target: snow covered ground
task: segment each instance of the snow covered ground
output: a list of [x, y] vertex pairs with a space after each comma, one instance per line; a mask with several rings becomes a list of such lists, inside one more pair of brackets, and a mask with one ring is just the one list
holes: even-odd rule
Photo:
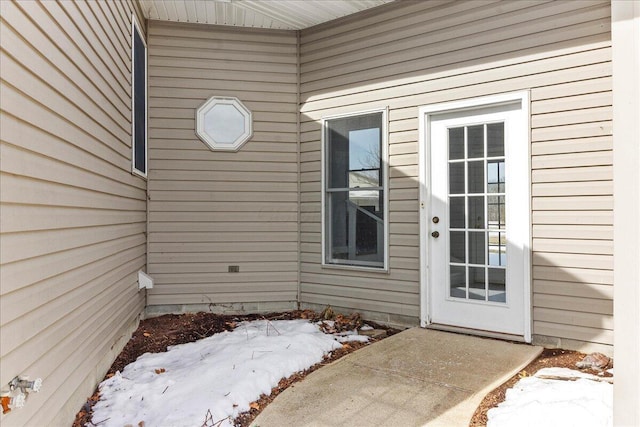
[[[540, 370], [533, 376], [523, 378], [506, 392], [506, 399], [497, 407], [489, 410], [487, 427], [510, 427], [514, 426], [525, 427], [554, 426], [569, 427], [574, 426], [586, 427], [593, 426], [604, 427], [613, 425], [613, 385], [607, 382], [602, 382], [600, 377], [565, 368], [545, 368]], [[541, 377], [562, 377], [568, 380], [549, 379]]]
[[[319, 326], [306, 320], [288, 320], [272, 321], [242, 322], [234, 331], [222, 333], [191, 343], [174, 346], [164, 353], [144, 354], [119, 373], [100, 384], [100, 399], [93, 408], [92, 424], [103, 426], [205, 426], [227, 427], [233, 425], [233, 418], [250, 409], [251, 402], [257, 401], [262, 393], [268, 394], [280, 379], [306, 369], [322, 360], [324, 355], [342, 346], [342, 342], [351, 340], [366, 341], [367, 337], [354, 333], [332, 335], [321, 332]], [[537, 426], [612, 426], [613, 387], [610, 383], [597, 381], [598, 377], [563, 368], [545, 368], [533, 376], [521, 379], [513, 388], [507, 391], [505, 401], [488, 412], [488, 427]], [[580, 377], [574, 381], [546, 379], [540, 376]]]
[[233, 426], [232, 420], [237, 414], [250, 410], [250, 403], [258, 400], [261, 394], [270, 394], [271, 389], [282, 379], [322, 361], [324, 355], [343, 346], [341, 342], [350, 340], [367, 341], [367, 337], [355, 334], [332, 335], [321, 332], [318, 326], [306, 320], [287, 320], [273, 321], [261, 320], [241, 323], [234, 331], [221, 333], [195, 342], [175, 346], [163, 353], [145, 353], [119, 373], [100, 384], [100, 399], [93, 408], [92, 423], [103, 427], [132, 425], [157, 426]]

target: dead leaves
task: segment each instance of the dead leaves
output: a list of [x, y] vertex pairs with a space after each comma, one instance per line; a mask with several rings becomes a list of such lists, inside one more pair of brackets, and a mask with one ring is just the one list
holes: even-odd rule
[[155, 369], [155, 373], [158, 374], [158, 375], [166, 372], [165, 368], [158, 368], [160, 369]]
[[322, 331], [325, 333], [331, 334], [359, 329], [364, 324], [360, 314], [356, 312], [348, 316], [334, 313], [330, 306], [327, 306], [320, 315], [321, 320], [319, 324]]

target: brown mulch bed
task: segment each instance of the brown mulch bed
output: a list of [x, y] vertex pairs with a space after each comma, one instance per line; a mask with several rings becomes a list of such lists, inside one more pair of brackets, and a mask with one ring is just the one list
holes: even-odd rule
[[[476, 410], [468, 426], [473, 427], [487, 426], [487, 411], [504, 401], [506, 390], [512, 387], [522, 378], [533, 375], [542, 368], [555, 367], [574, 369], [578, 369], [575, 364], [582, 360], [586, 355], [581, 352], [558, 349], [544, 349], [541, 355], [517, 374], [489, 393], [485, 397]], [[596, 375], [601, 374], [601, 372], [593, 369], [581, 369], [582, 372], [590, 373]], [[608, 373], [602, 373], [603, 376], [608, 377], [613, 376]]]
[[[149, 352], [164, 352], [170, 346], [192, 342], [225, 331], [232, 331], [239, 322], [262, 319], [277, 320], [307, 319], [317, 321], [330, 317], [336, 321], [337, 330], [352, 329], [356, 323], [360, 327], [361, 320], [358, 315], [346, 317], [327, 312], [319, 313], [309, 310], [300, 310], [284, 313], [233, 315], [220, 315], [206, 312], [175, 315], [170, 314], [141, 321], [139, 326], [128, 343], [113, 363], [105, 378], [110, 377], [143, 354]], [[470, 422], [470, 427], [486, 426], [487, 420], [487, 411], [504, 401], [506, 390], [512, 387], [521, 378], [535, 374], [538, 370], [547, 367], [563, 367], [576, 369], [576, 363], [586, 357], [584, 353], [559, 349], [545, 349], [540, 356], [516, 375], [489, 393], [478, 406]], [[323, 361], [304, 371], [299, 372], [288, 378], [283, 378], [272, 390], [270, 396], [262, 395], [259, 400], [251, 405], [251, 410], [240, 415], [235, 421], [237, 427], [248, 427], [261, 411], [266, 406], [278, 395], [287, 388], [300, 381], [308, 374], [366, 345], [360, 342], [348, 342], [340, 349], [334, 351], [326, 356]], [[72, 427], [83, 427], [91, 421], [92, 408], [99, 398], [99, 392], [97, 388], [78, 413]], [[400, 331], [374, 322], [365, 322], [377, 329], [385, 329], [388, 337]], [[585, 369], [588, 373], [599, 374], [597, 370]], [[378, 341], [372, 338], [370, 342]]]
[[[192, 342], [225, 331], [232, 331], [239, 322], [262, 319], [275, 320], [307, 319], [316, 321], [330, 318], [335, 321], [336, 329], [341, 330], [352, 329], [355, 325], [359, 326], [363, 322], [357, 314], [350, 317], [334, 315], [329, 308], [322, 313], [307, 310], [303, 310], [281, 313], [237, 315], [221, 315], [202, 312], [176, 315], [170, 314], [143, 320], [122, 351], [113, 363], [104, 379], [110, 377], [143, 354], [149, 352], [153, 353], [166, 351], [168, 346]], [[297, 373], [290, 377], [282, 379], [277, 386], [273, 388], [269, 396], [264, 395], [251, 405], [251, 410], [240, 415], [236, 420], [236, 427], [247, 427], [268, 403], [284, 390], [310, 373], [368, 344], [359, 342], [347, 342], [341, 348], [326, 355], [323, 361], [302, 372]], [[97, 388], [77, 414], [72, 427], [83, 427], [91, 421], [92, 408], [99, 398], [99, 392]], [[373, 322], [367, 321], [367, 324], [377, 329], [384, 329], [388, 337], [400, 331]], [[380, 339], [371, 338], [370, 343]]]

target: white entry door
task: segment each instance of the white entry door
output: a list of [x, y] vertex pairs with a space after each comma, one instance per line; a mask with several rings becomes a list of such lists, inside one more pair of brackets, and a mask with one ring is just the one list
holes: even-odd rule
[[427, 283], [427, 323], [472, 330], [476, 333], [516, 335], [530, 341], [530, 288], [529, 233], [530, 229], [528, 139], [526, 97], [520, 96], [510, 102], [487, 103], [478, 101], [476, 106], [454, 109], [455, 105], [440, 105], [444, 109], [423, 113], [426, 148], [425, 153], [425, 199], [422, 204], [422, 243], [427, 246], [422, 261]]

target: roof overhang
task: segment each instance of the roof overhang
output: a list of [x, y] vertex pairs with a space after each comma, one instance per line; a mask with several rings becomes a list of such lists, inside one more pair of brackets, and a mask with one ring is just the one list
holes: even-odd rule
[[300, 30], [388, 3], [395, 0], [162, 0], [139, 0], [144, 14], [147, 19], [189, 23], [197, 23], [288, 30]]

